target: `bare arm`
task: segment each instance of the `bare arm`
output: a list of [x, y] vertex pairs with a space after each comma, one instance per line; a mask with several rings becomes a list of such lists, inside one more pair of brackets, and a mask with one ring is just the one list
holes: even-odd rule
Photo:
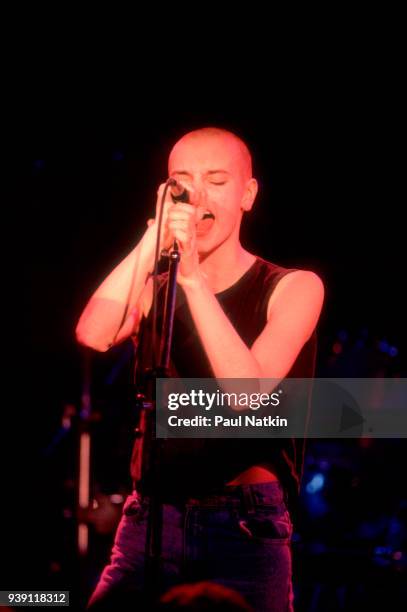
[[299, 270], [285, 275], [278, 283], [269, 300], [266, 325], [251, 348], [246, 345], [222, 309], [200, 269], [196, 238], [196, 207], [181, 204], [169, 210], [168, 225], [180, 245], [181, 259], [177, 280], [183, 286], [194, 323], [216, 378], [282, 379], [287, 375], [303, 346], [311, 335], [317, 323], [323, 303], [324, 291], [321, 279], [312, 272]]
[[[79, 343], [99, 351], [105, 351], [137, 332], [144, 308], [144, 299], [150, 288], [147, 281], [153, 270], [156, 239], [156, 222], [151, 220], [147, 229], [139, 243], [130, 253], [106, 278], [91, 297], [80, 318], [76, 328], [76, 337]], [[156, 211], [156, 218], [158, 218], [158, 212], [164, 185], [159, 187]], [[161, 244], [165, 247], [167, 237], [164, 232]], [[165, 229], [166, 206], [164, 212], [164, 221], [163, 225]], [[124, 313], [128, 315], [123, 322]], [[125, 307], [128, 302], [127, 313]]]
[[[136, 247], [109, 275], [102, 283], [90, 299], [83, 312], [76, 328], [76, 335], [78, 342], [99, 351], [106, 351], [111, 346], [120, 342], [136, 331], [141, 316], [140, 299], [153, 264], [153, 254], [147, 234], [149, 229]], [[127, 316], [121, 327], [132, 280], [133, 284], [132, 291], [130, 296]]]
[[183, 285], [194, 322], [216, 377], [221, 378], [266, 378], [281, 379], [286, 376], [303, 346], [311, 335], [317, 323], [322, 306], [324, 293], [323, 285], [319, 277], [312, 272], [298, 271], [287, 275], [279, 282], [269, 301], [267, 324], [250, 349], [245, 344], [223, 311], [213, 294], [204, 281]]

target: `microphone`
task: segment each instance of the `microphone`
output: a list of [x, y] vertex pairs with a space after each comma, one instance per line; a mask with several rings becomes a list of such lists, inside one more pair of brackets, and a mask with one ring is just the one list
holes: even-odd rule
[[174, 203], [181, 202], [185, 203], [189, 203], [189, 193], [185, 187], [183, 186], [173, 178], [169, 178], [167, 183], [170, 187], [170, 191], [172, 199]]

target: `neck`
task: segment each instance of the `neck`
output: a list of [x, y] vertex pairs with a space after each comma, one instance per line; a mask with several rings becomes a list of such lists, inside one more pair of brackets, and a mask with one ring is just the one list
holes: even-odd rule
[[214, 251], [201, 257], [200, 260], [200, 267], [205, 276], [208, 283], [214, 293], [225, 290], [232, 285], [248, 270], [255, 260], [255, 256], [244, 249], [238, 240], [232, 243], [225, 243], [221, 245]]

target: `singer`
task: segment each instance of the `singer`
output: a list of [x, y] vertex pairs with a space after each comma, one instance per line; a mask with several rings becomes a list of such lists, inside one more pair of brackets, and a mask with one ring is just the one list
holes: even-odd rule
[[[315, 330], [322, 306], [324, 292], [322, 280], [312, 271], [284, 268], [261, 258], [243, 248], [239, 236], [242, 219], [253, 208], [259, 184], [252, 175], [251, 155], [245, 143], [235, 134], [220, 128], [202, 128], [186, 134], [174, 146], [169, 154], [168, 172], [173, 181], [164, 203], [161, 245], [167, 249], [177, 240], [181, 254], [179, 269], [171, 362], [172, 375], [181, 377], [258, 378], [313, 377], [316, 342]], [[162, 552], [165, 586], [195, 580], [208, 580], [237, 589], [258, 612], [293, 610], [290, 542], [293, 513], [301, 475], [305, 440], [238, 440], [190, 440], [166, 440], [163, 452], [163, 489], [164, 515]], [[138, 245], [110, 274], [92, 296], [79, 321], [76, 332], [79, 343], [103, 352], [130, 337], [135, 339], [138, 368], [150, 365], [152, 281], [157, 222], [164, 183], [159, 188], [155, 214]], [[89, 603], [90, 609], [123, 609], [123, 601], [135, 610], [143, 584], [146, 515], [143, 490], [137, 483], [137, 468], [133, 461], [132, 472], [135, 488], [126, 501], [110, 559], [102, 574]], [[165, 292], [166, 274], [159, 276], [159, 318]], [[123, 323], [123, 312], [129, 299], [128, 316]], [[173, 196], [182, 196], [180, 201], [174, 204]]]

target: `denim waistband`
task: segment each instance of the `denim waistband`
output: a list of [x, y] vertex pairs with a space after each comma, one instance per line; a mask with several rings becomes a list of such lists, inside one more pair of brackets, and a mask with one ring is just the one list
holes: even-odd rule
[[258, 506], [269, 505], [278, 506], [286, 501], [285, 493], [281, 485], [278, 481], [243, 485], [227, 486], [208, 495], [190, 498], [186, 501], [187, 505], [200, 507], [215, 508], [227, 508], [244, 507], [249, 513]]

